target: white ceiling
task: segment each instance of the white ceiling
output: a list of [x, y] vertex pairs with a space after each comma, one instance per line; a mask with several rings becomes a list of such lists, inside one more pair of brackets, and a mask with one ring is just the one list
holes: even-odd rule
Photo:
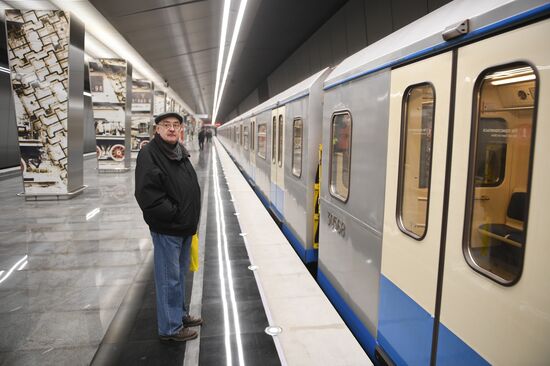
[[[89, 0], [93, 5], [167, 82], [195, 113], [211, 115], [214, 95], [219, 48], [223, 0]], [[348, 0], [249, 0], [223, 98], [218, 115], [221, 119], [247, 96], [279, 65]], [[239, 0], [232, 0], [227, 41], [228, 46], [239, 5]]]

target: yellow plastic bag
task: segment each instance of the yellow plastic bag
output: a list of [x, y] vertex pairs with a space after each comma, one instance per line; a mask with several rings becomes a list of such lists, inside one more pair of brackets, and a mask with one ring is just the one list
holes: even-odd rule
[[191, 246], [190, 251], [190, 263], [189, 270], [192, 272], [197, 272], [199, 268], [199, 241], [198, 234], [194, 234], [192, 238]]

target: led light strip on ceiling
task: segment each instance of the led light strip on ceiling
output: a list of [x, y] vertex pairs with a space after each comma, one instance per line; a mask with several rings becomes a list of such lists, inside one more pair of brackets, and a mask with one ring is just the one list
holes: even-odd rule
[[[219, 89], [220, 83], [221, 72], [223, 65], [223, 58], [225, 51], [225, 46], [228, 24], [229, 12], [231, 0], [226, 0], [224, 3], [223, 13], [222, 20], [222, 25], [220, 39], [220, 47], [217, 67], [215, 88], [214, 99], [213, 103], [214, 103], [212, 112], [214, 113], [214, 107], [218, 98]], [[214, 123], [214, 115], [212, 121]]]
[[[218, 77], [216, 78], [216, 88], [219, 92], [215, 94], [213, 108], [212, 123], [215, 123], [223, 95], [229, 70], [238, 38], [248, 0], [241, 0], [238, 12], [233, 31], [230, 47], [224, 69], [223, 77], [220, 84]], [[227, 24], [222, 21], [222, 35], [223, 39], [220, 44], [220, 55], [219, 59], [223, 59], [223, 53], [225, 48], [222, 42], [225, 43], [225, 35]], [[229, 8], [230, 0], [225, 0], [224, 7], [224, 12], [226, 7]], [[219, 61], [218, 66], [217, 75], [221, 74], [220, 70], [221, 64]]]

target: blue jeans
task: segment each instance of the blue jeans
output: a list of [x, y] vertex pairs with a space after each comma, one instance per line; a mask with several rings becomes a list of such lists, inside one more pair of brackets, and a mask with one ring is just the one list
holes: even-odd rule
[[163, 336], [176, 334], [182, 327], [182, 317], [188, 314], [185, 304], [185, 276], [189, 269], [190, 253], [190, 248], [192, 236], [184, 237], [173, 236], [156, 233], [151, 231], [154, 248], [154, 260], [158, 329], [159, 335]]

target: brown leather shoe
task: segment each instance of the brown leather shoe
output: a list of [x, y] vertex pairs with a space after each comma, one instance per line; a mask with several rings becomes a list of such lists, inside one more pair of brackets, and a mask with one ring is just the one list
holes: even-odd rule
[[185, 342], [185, 341], [197, 338], [198, 334], [197, 332], [188, 328], [184, 327], [179, 331], [179, 332], [173, 335], [162, 335], [158, 338], [163, 341], [172, 341]]
[[190, 327], [199, 326], [203, 324], [203, 321], [201, 317], [195, 317], [190, 315], [186, 315], [188, 316], [183, 317], [182, 322], [183, 320], [183, 325], [186, 327]]

